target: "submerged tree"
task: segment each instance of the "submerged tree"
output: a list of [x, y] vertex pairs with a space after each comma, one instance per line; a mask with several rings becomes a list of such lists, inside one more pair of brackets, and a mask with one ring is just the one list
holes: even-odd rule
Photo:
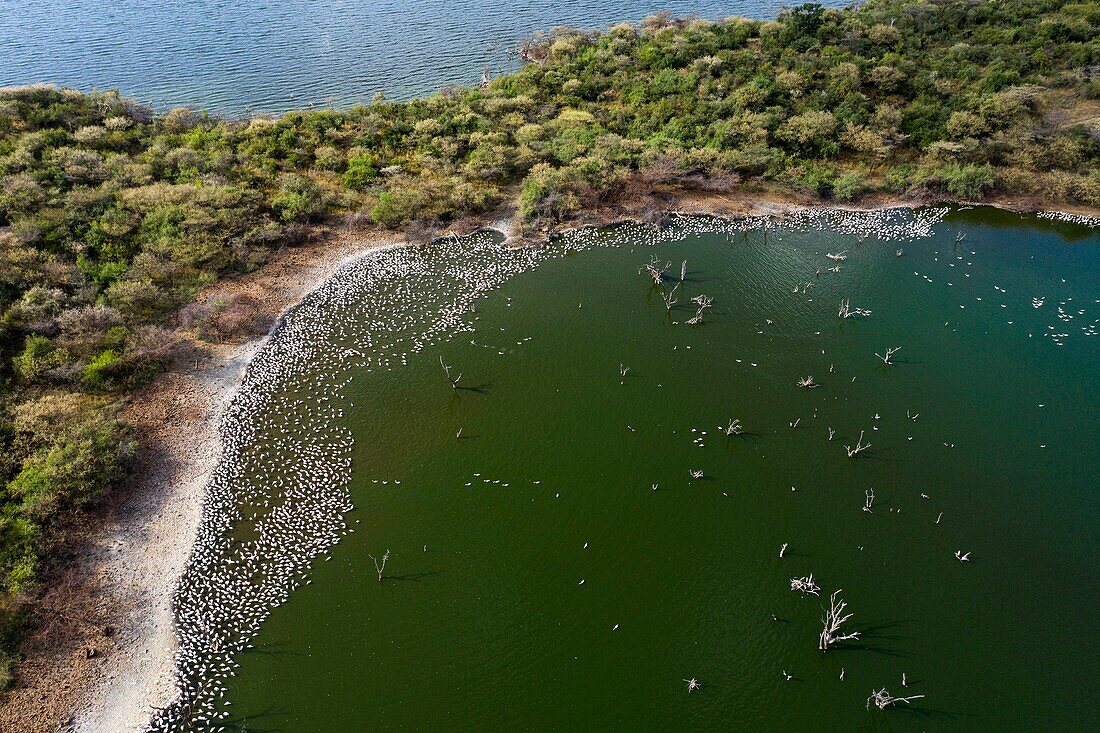
[[914, 700], [923, 699], [926, 695], [917, 695], [906, 697], [894, 697], [884, 688], [873, 692], [868, 698], [866, 704], [868, 710], [873, 703], [879, 710], [885, 710], [900, 703], [909, 703]]
[[457, 377], [452, 377], [450, 365], [446, 364], [442, 356], [440, 356], [439, 360], [447, 378], [453, 389], [457, 390], [457, 385], [462, 376], [461, 372]]
[[791, 578], [790, 581], [791, 590], [800, 592], [804, 595], [811, 594], [816, 596], [820, 594], [820, 587], [816, 584], [812, 573], [807, 576], [799, 578]]
[[845, 445], [846, 452], [848, 457], [851, 458], [856, 456], [860, 453], [870, 448], [871, 444], [869, 443], [865, 445], [861, 443], [865, 431], [861, 431], [859, 438], [855, 446]]
[[854, 631], [845, 633], [841, 627], [852, 617], [851, 613], [845, 614], [846, 603], [840, 596], [842, 590], [838, 589], [831, 594], [829, 608], [825, 610], [822, 618], [823, 628], [819, 637], [819, 649], [825, 651], [838, 642], [860, 638], [860, 632]]
[[373, 555], [368, 555], [372, 560], [376, 569], [379, 582], [383, 581], [383, 573], [391, 551], [387, 549], [379, 562]]
[[887, 347], [885, 355], [881, 355], [876, 352], [875, 355], [883, 361], [885, 365], [892, 365], [892, 356], [899, 351], [901, 347], [900, 346], [896, 347]]
[[676, 292], [680, 285], [678, 282], [670, 292], [662, 293], [662, 297], [667, 311], [671, 311], [671, 309], [678, 301], [676, 297]]

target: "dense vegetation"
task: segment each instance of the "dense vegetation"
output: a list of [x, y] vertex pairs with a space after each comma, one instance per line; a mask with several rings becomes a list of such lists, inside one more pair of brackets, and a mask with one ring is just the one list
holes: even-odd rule
[[[598, 34], [559, 29], [524, 46], [525, 68], [479, 89], [448, 89], [427, 99], [398, 104], [381, 99], [349, 110], [289, 114], [277, 120], [225, 121], [182, 109], [160, 115], [114, 94], [32, 87], [0, 90], [0, 598], [0, 683], [4, 678], [21, 616], [56, 533], [74, 510], [118, 483], [133, 449], [126, 428], [114, 416], [127, 391], [163, 365], [174, 347], [168, 317], [221, 275], [255, 269], [276, 249], [299, 240], [310, 224], [344, 213], [385, 228], [428, 229], [514, 201], [524, 221], [539, 229], [602, 205], [651, 210], [654, 189], [781, 189], [843, 202], [873, 193], [975, 200], [998, 194], [1028, 195], [1047, 205], [1072, 202], [1100, 208], [1100, 5], [1049, 0], [872, 0], [860, 7], [833, 11], [809, 4], [784, 12], [775, 22], [678, 20], [660, 16]], [[228, 303], [186, 310], [184, 322], [210, 336], [232, 319]]]

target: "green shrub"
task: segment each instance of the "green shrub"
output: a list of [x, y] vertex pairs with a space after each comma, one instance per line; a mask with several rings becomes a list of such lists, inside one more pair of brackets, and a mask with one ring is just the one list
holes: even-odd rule
[[398, 187], [381, 193], [376, 204], [372, 208], [370, 214], [372, 220], [380, 225], [393, 228], [417, 218], [419, 213], [427, 207], [427, 202], [423, 194], [418, 189], [403, 187]]
[[288, 174], [281, 177], [281, 192], [272, 201], [272, 208], [279, 213], [281, 218], [285, 221], [306, 221], [319, 217], [325, 210], [324, 197], [320, 188], [310, 177], [302, 175]]
[[379, 172], [377, 159], [371, 155], [360, 155], [349, 159], [347, 167], [341, 179], [342, 185], [347, 188], [354, 190], [361, 191], [376, 180]]
[[118, 352], [113, 349], [107, 349], [99, 354], [86, 365], [82, 372], [82, 378], [85, 385], [94, 389], [101, 389], [109, 385], [118, 375], [120, 356]]
[[830, 168], [814, 165], [804, 169], [798, 168], [792, 169], [787, 176], [803, 191], [819, 197], [828, 197], [833, 191], [833, 185], [836, 178], [836, 172]]
[[23, 351], [13, 359], [13, 370], [23, 381], [32, 382], [38, 380], [48, 371], [67, 363], [69, 356], [65, 350], [57, 347], [49, 338], [32, 334], [26, 338]]
[[928, 173], [925, 179], [926, 184], [938, 190], [945, 191], [952, 196], [967, 200], [978, 200], [984, 197], [985, 193], [993, 186], [995, 180], [992, 167], [987, 164], [982, 165], [968, 164], [948, 164], [935, 169]]
[[851, 201], [860, 197], [865, 192], [866, 188], [863, 182], [863, 176], [855, 172], [848, 172], [838, 177], [833, 183], [833, 194], [836, 199], [840, 201]]

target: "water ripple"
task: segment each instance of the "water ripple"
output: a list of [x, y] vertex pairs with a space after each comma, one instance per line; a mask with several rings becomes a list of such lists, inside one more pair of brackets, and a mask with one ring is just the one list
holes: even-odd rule
[[205, 0], [150, 3], [124, 0], [108, 5], [92, 0], [73, 0], [63, 3], [22, 3], [0, 0], [0, 85], [48, 82], [84, 90], [114, 88], [163, 110], [177, 105], [199, 107], [228, 116], [280, 113], [291, 109], [350, 105], [369, 101], [377, 91], [397, 100], [431, 93], [446, 85], [476, 83], [486, 65], [497, 74], [516, 68], [503, 51], [528, 34], [562, 25], [596, 29], [624, 20], [637, 20], [661, 10], [716, 18], [734, 15], [762, 18], [773, 16], [781, 4], [764, 0], [665, 2], [658, 0], [573, 0], [567, 4], [540, 0], [522, 3], [482, 0], [344, 2], [340, 0], [288, 0], [284, 2]]

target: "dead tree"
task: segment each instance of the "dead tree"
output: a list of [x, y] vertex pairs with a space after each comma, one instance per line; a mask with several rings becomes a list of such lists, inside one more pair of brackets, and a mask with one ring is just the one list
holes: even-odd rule
[[680, 281], [682, 282], [686, 279], [686, 275], [687, 261], [683, 259], [681, 266], [680, 277]]
[[374, 563], [376, 569], [379, 582], [383, 580], [384, 569], [390, 553], [388, 549], [387, 549], [379, 562], [373, 555], [368, 555]]
[[783, 558], [788, 547], [788, 543], [783, 543], [780, 548], [779, 555], [780, 559], [782, 559]]
[[712, 299], [705, 295], [700, 295], [693, 298], [692, 302], [698, 306], [696, 314], [686, 322], [690, 325], [697, 325], [702, 322], [703, 313], [705, 309], [711, 307]]
[[678, 283], [672, 290], [666, 293], [662, 293], [662, 298], [666, 307], [666, 311], [671, 311], [672, 306], [676, 304], [678, 301], [675, 295], [680, 284]]
[[862, 511], [866, 512], [871, 513], [875, 497], [873, 489], [869, 489], [865, 491], [865, 504]]
[[861, 443], [865, 431], [862, 430], [855, 446], [844, 445], [848, 457], [850, 458], [854, 457], [863, 451], [870, 448], [871, 444], [869, 443], [865, 445]]
[[914, 700], [923, 699], [925, 695], [918, 695], [906, 697], [894, 697], [884, 688], [874, 692], [868, 697], [866, 705], [867, 709], [873, 704], [880, 710], [885, 710], [899, 703], [909, 703]]
[[887, 348], [885, 356], [881, 355], [876, 352], [875, 355], [883, 361], [885, 365], [889, 365], [893, 364], [891, 360], [893, 355], [899, 351], [901, 347], [897, 347]]
[[814, 388], [822, 386], [814, 382], [814, 377], [811, 375], [804, 378], [798, 379], [797, 385], [802, 388], [808, 388], [806, 389]]
[[693, 480], [698, 480], [702, 478], [704, 474], [703, 470], [689, 470], [689, 474]]
[[846, 250], [836, 253], [827, 253], [826, 257], [834, 261], [842, 261], [847, 259]]
[[446, 364], [442, 356], [440, 356], [440, 363], [453, 389], [457, 390], [457, 385], [462, 376], [461, 372], [457, 377], [452, 377], [450, 365]]
[[687, 689], [689, 693], [693, 691], [697, 690], [701, 688], [701, 684], [694, 678], [690, 679], [683, 679], [683, 682], [686, 683]]
[[844, 633], [841, 628], [851, 617], [851, 613], [845, 614], [846, 604], [840, 596], [842, 590], [838, 589], [830, 595], [830, 607], [824, 611], [823, 620], [823, 629], [819, 637], [819, 649], [825, 651], [838, 642], [860, 638], [860, 632], [856, 631]]
[[800, 592], [804, 595], [812, 594], [816, 596], [820, 594], [820, 589], [814, 580], [812, 573], [804, 577], [790, 579], [791, 590]]
[[857, 307], [852, 307], [850, 304], [850, 299], [845, 299], [841, 301], [838, 311], [838, 317], [846, 319], [858, 316], [870, 316], [872, 312], [869, 310]]
[[731, 419], [728, 425], [725, 429], [726, 436], [734, 436], [741, 435], [743, 431], [740, 420], [736, 419]]
[[649, 263], [644, 267], [653, 280], [655, 285], [661, 285], [664, 280], [666, 270], [671, 266], [671, 262], [667, 262], [663, 267], [660, 266], [657, 257], [654, 255]]

